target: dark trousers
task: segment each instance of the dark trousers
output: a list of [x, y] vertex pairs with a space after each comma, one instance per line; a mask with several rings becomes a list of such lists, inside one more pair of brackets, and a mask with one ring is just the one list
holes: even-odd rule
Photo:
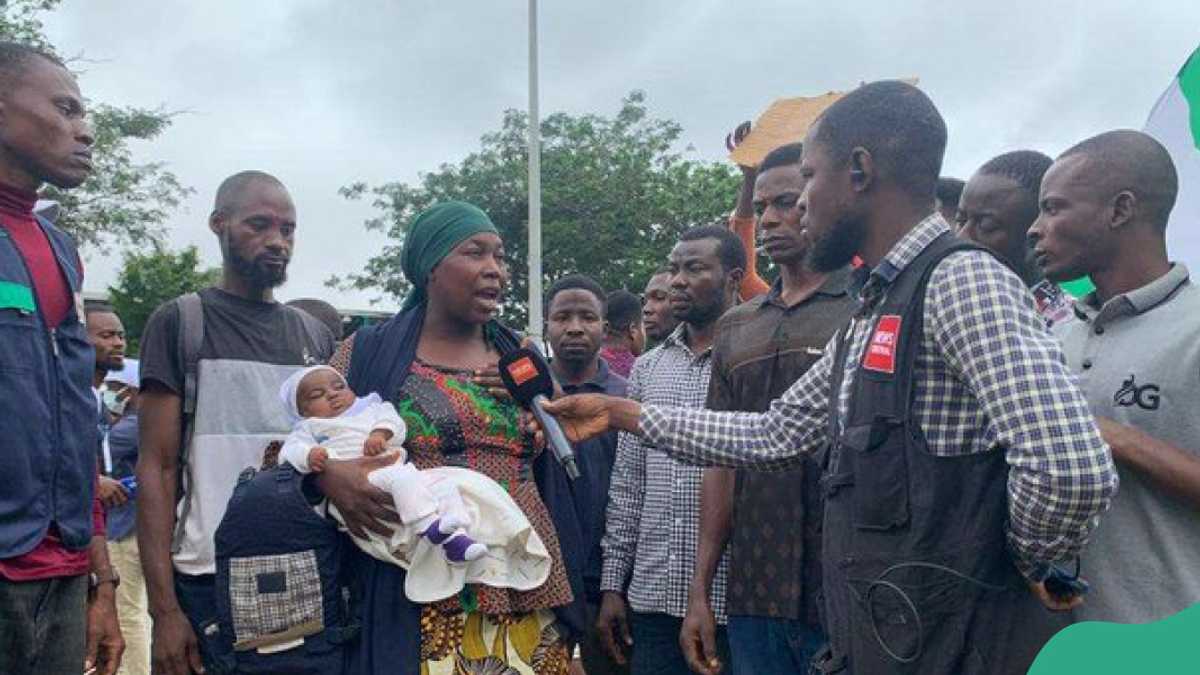
[[0, 675], [37, 675], [55, 673], [82, 673], [86, 648], [87, 574], [38, 581], [16, 582], [0, 578]]
[[730, 616], [728, 626], [729, 645], [732, 656], [733, 675], [791, 675], [808, 673], [812, 661], [816, 654], [827, 642], [821, 628], [809, 626], [807, 622], [763, 617], [741, 616]]
[[587, 633], [580, 646], [581, 660], [587, 675], [630, 675], [630, 665], [620, 665], [613, 661], [607, 652], [595, 628], [595, 624], [599, 609], [599, 604], [588, 601], [587, 606]]
[[187, 575], [176, 572], [174, 578], [176, 594], [181, 608], [191, 625], [198, 641], [204, 666], [209, 673], [218, 673], [227, 672], [227, 665], [221, 663], [217, 651], [220, 638], [218, 631], [215, 580], [215, 575]]
[[[632, 675], [692, 675], [678, 642], [683, 620], [666, 614], [632, 612], [630, 616], [632, 638], [634, 642], [631, 664]], [[722, 672], [729, 672], [730, 654], [725, 626], [719, 626], [716, 637], [718, 656], [725, 666]]]

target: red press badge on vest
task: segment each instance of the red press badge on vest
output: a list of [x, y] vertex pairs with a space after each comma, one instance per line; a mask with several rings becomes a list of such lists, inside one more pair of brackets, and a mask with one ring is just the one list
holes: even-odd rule
[[883, 315], [879, 319], [868, 344], [863, 358], [862, 367], [867, 370], [894, 374], [896, 361], [896, 352], [901, 322], [901, 317], [897, 315]]

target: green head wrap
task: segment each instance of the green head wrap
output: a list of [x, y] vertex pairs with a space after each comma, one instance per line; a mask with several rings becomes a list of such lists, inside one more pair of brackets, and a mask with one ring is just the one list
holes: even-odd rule
[[412, 309], [426, 300], [428, 278], [434, 267], [450, 253], [458, 244], [477, 234], [485, 232], [499, 234], [498, 230], [487, 215], [479, 208], [469, 203], [460, 201], [449, 201], [436, 204], [419, 214], [411, 224], [405, 238], [401, 261], [402, 272], [413, 287], [403, 303], [402, 311]]

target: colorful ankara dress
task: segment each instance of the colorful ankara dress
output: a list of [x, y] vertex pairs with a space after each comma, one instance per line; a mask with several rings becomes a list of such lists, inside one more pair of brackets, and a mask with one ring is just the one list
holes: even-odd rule
[[[573, 601], [555, 527], [534, 481], [532, 467], [539, 450], [533, 450], [518, 421], [519, 409], [515, 404], [498, 400], [470, 381], [470, 372], [431, 366], [415, 360], [401, 388], [392, 399], [409, 430], [405, 444], [412, 462], [421, 470], [444, 466], [467, 468], [484, 474], [505, 488], [532, 524], [553, 558], [548, 581], [532, 591], [520, 591], [470, 583], [458, 597], [421, 607], [421, 675], [455, 675], [476, 673], [554, 675], [566, 673], [569, 660], [561, 632], [550, 609]], [[331, 365], [345, 371], [352, 344], [346, 344]]]

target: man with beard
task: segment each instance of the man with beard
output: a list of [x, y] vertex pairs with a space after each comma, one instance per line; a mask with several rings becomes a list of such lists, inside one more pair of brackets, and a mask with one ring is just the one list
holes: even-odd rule
[[[98, 493], [106, 508], [111, 509], [125, 504], [129, 496], [122, 485], [108, 475], [111, 471], [111, 462], [104, 449], [105, 435], [109, 429], [110, 415], [103, 404], [101, 388], [110, 372], [120, 372], [124, 366], [125, 332], [123, 324], [110, 305], [103, 303], [90, 303], [85, 305], [86, 325], [89, 340], [95, 350], [95, 362], [92, 383], [100, 432], [101, 462], [100, 468], [103, 474], [99, 477]], [[107, 530], [113, 530], [112, 517], [110, 513]], [[113, 542], [110, 537], [110, 547]]]
[[[818, 487], [820, 467], [811, 461], [781, 474], [715, 468], [704, 470], [699, 550], [681, 642], [694, 672], [710, 672], [715, 624], [707, 599], [712, 577], [728, 540], [730, 555], [727, 604], [730, 651], [734, 675], [769, 675], [806, 672], [815, 652], [826, 643], [819, 619], [820, 570], [819, 565], [821, 509]], [[712, 410], [763, 411], [822, 356], [823, 347], [852, 314], [855, 305], [847, 290], [850, 275], [847, 268], [830, 274], [815, 272], [805, 263], [810, 241], [800, 224], [802, 212], [795, 207], [804, 185], [800, 170], [801, 144], [795, 143], [772, 150], [763, 160], [757, 174], [753, 202], [766, 253], [781, 272], [769, 291], [728, 311], [717, 324], [707, 405]]]
[[152, 656], [154, 673], [183, 675], [213, 664], [213, 655], [198, 648], [197, 635], [207, 635], [206, 645], [219, 643], [212, 634], [216, 617], [214, 535], [242, 468], [261, 464], [265, 433], [285, 437], [291, 425], [276, 399], [280, 383], [298, 367], [324, 362], [332, 354], [333, 338], [326, 327], [307, 313], [274, 301], [273, 289], [284, 282], [294, 243], [297, 216], [289, 193], [277, 179], [259, 171], [246, 171], [227, 178], [219, 187], [208, 226], [219, 239], [223, 258], [222, 277], [218, 285], [164, 304], [148, 320], [141, 343], [140, 455], [138, 465], [138, 538], [153, 623]]
[[1190, 280], [1187, 266], [1168, 257], [1166, 228], [1178, 191], [1179, 179], [1170, 155], [1157, 140], [1141, 132], [1121, 129], [1083, 141], [1061, 155], [1046, 174], [1041, 187], [1041, 213], [1029, 233], [1039, 264], [1051, 282], [1090, 275], [1097, 290], [1076, 302], [1072, 317], [1054, 328], [1063, 342], [1069, 366], [1077, 372], [1120, 472], [1121, 489], [1083, 556], [1082, 568], [1094, 586], [1087, 602], [1075, 612], [1077, 619], [1143, 623], [1161, 620], [1200, 602], [1200, 419], [1195, 415], [1200, 367], [1200, 292]]
[[671, 313], [669, 299], [670, 283], [670, 273], [665, 269], [659, 269], [650, 277], [644, 290], [642, 307], [643, 327], [649, 344], [657, 345], [667, 338], [675, 329], [678, 323]]
[[832, 649], [819, 661], [824, 673], [948, 675], [967, 672], [1023, 674], [1059, 622], [1047, 610], [1069, 610], [1083, 601], [1057, 566], [1076, 557], [1118, 486], [1112, 460], [1057, 344], [1032, 306], [1023, 281], [990, 254], [956, 238], [935, 206], [935, 190], [946, 141], [945, 123], [932, 103], [919, 89], [898, 81], [863, 85], [826, 109], [806, 136], [800, 172], [806, 183], [797, 207], [812, 241], [811, 264], [817, 271], [836, 271], [858, 254], [870, 271], [859, 294], [862, 307], [806, 373], [763, 413], [720, 412], [654, 405], [591, 394], [561, 399], [546, 406], [573, 439], [618, 427], [681, 461], [782, 470], [823, 449], [824, 528], [822, 562], [825, 621]]
[[86, 324], [89, 338], [96, 351], [93, 387], [96, 397], [100, 431], [99, 478], [98, 493], [105, 508], [106, 532], [110, 562], [121, 581], [116, 590], [119, 623], [126, 645], [121, 666], [122, 675], [149, 675], [149, 630], [148, 609], [135, 536], [135, 503], [132, 492], [120, 481], [131, 476], [136, 458], [136, 444], [127, 443], [132, 432], [136, 432], [136, 417], [133, 390], [116, 380], [132, 376], [132, 388], [136, 388], [137, 361], [125, 358], [125, 329], [113, 307], [105, 302], [85, 304]]
[[[548, 291], [546, 304], [547, 334], [554, 356], [550, 365], [564, 392], [568, 394], [596, 392], [624, 397], [626, 391], [626, 380], [614, 372], [607, 361], [599, 356], [605, 337], [606, 296], [602, 287], [592, 278], [582, 275], [570, 275], [555, 282]], [[589, 625], [595, 623], [601, 599], [602, 553], [600, 543], [605, 530], [605, 519], [618, 434], [614, 431], [574, 445], [581, 476], [571, 485], [587, 551], [583, 577]], [[613, 661], [593, 630], [580, 645], [583, 665], [588, 675], [600, 675], [629, 672], [628, 666]]]
[[[631, 673], [688, 675], [689, 669], [680, 647], [679, 633], [687, 605], [688, 588], [695, 571], [702, 469], [672, 459], [660, 449], [632, 434], [621, 434], [612, 479], [603, 546], [602, 602], [596, 626], [613, 659], [622, 664], [626, 658], [626, 650], [632, 647]], [[747, 255], [738, 236], [725, 227], [709, 226], [686, 230], [669, 255], [671, 310], [681, 323], [663, 343], [637, 360], [629, 381], [628, 394], [631, 400], [660, 405], [702, 408], [711, 375], [711, 348], [717, 321], [736, 301]], [[724, 608], [726, 564], [723, 560], [715, 573], [710, 602], [718, 623], [725, 624]], [[723, 627], [716, 631], [717, 650], [726, 662], [727, 646]]]

